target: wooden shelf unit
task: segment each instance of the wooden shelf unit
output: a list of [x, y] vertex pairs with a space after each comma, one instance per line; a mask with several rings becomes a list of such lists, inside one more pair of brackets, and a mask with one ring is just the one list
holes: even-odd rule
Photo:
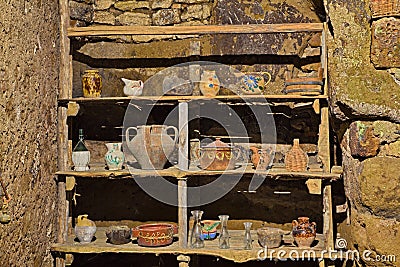
[[[183, 248], [179, 246], [176, 240], [169, 246], [161, 247], [139, 247], [136, 242], [120, 245], [115, 245], [108, 243], [105, 233], [106, 228], [98, 227], [95, 240], [89, 244], [81, 244], [72, 236], [68, 236], [67, 241], [62, 244], [55, 244], [52, 248], [52, 252], [69, 253], [130, 253], [173, 254], [194, 255], [210, 255], [233, 261], [233, 262], [240, 263], [259, 260], [259, 256], [265, 257], [265, 260], [281, 259], [288, 259], [296, 255], [309, 255], [306, 249], [298, 248], [292, 244], [293, 240], [288, 236], [284, 236], [283, 243], [280, 247], [267, 250], [267, 255], [264, 254], [259, 252], [264, 249], [257, 243], [257, 234], [255, 230], [251, 231], [253, 242], [253, 250], [245, 250], [242, 248], [243, 244], [243, 230], [230, 230], [231, 240], [230, 238], [231, 249], [218, 249], [218, 239], [205, 241], [205, 247], [200, 249]], [[325, 249], [325, 241], [323, 235], [318, 234], [316, 240], [313, 245], [312, 250], [315, 254], [315, 258], [319, 259], [328, 258], [332, 256], [322, 251]], [[332, 255], [340, 259], [340, 252], [336, 252]]]
[[[77, 177], [117, 179], [132, 177], [132, 170], [110, 171], [95, 168], [86, 172], [79, 172], [71, 171], [68, 164], [68, 154], [69, 150], [67, 116], [75, 116], [68, 107], [77, 103], [104, 103], [109, 104], [121, 102], [138, 101], [164, 101], [176, 102], [179, 107], [179, 114], [184, 116], [179, 118], [180, 137], [188, 141], [188, 130], [185, 119], [188, 111], [187, 102], [191, 100], [203, 100], [212, 99], [203, 96], [165, 96], [161, 97], [153, 96], [130, 97], [72, 98], [72, 57], [70, 53], [70, 38], [117, 35], [190, 35], [213, 34], [237, 34], [311, 32], [322, 32], [322, 43], [321, 62], [324, 67], [324, 78], [328, 77], [326, 65], [327, 57], [324, 32], [327, 25], [320, 23], [265, 24], [249, 25], [215, 25], [193, 26], [99, 26], [70, 28], [68, 0], [60, 0], [61, 27], [61, 55], [58, 118], [58, 159], [59, 171], [55, 174], [61, 179], [58, 179], [59, 208], [58, 233], [57, 243], [52, 246], [52, 251], [56, 253], [56, 267], [65, 267], [65, 254], [72, 253], [149, 253], [158, 254], [165, 253], [179, 255], [210, 255], [220, 257], [237, 262], [243, 262], [257, 260], [257, 253], [260, 248], [254, 243], [254, 250], [248, 251], [242, 250], [240, 246], [235, 244], [241, 244], [243, 231], [231, 231], [233, 248], [225, 251], [217, 248], [217, 241], [207, 242], [205, 249], [196, 250], [188, 248], [187, 244], [188, 236], [187, 232], [188, 224], [186, 199], [187, 181], [190, 177], [229, 174], [235, 175], [239, 174], [248, 175], [259, 174], [274, 179], [310, 179], [322, 181], [326, 181], [321, 192], [323, 199], [323, 234], [318, 235], [318, 246], [312, 248], [318, 258], [327, 258], [327, 254], [321, 254], [322, 251], [334, 247], [332, 212], [332, 201], [330, 181], [340, 179], [341, 174], [330, 173], [329, 129], [328, 106], [320, 107], [319, 101], [328, 101], [327, 82], [324, 86], [324, 94], [316, 96], [278, 95], [243, 96], [218, 96], [213, 99], [224, 101], [248, 101], [260, 99], [296, 101], [312, 101], [316, 104], [314, 109], [321, 116], [320, 133], [318, 140], [319, 154], [324, 167], [324, 172], [288, 172], [284, 170], [272, 170], [268, 172], [260, 172], [253, 170], [219, 172], [195, 171], [188, 170], [188, 163], [180, 160], [177, 168], [156, 171], [135, 170], [133, 176], [144, 177], [158, 175], [178, 178], [178, 193], [179, 205], [178, 210], [179, 226], [178, 241], [169, 246], [160, 248], [150, 248], [140, 247], [136, 244], [114, 245], [106, 243], [104, 228], [99, 227], [95, 241], [87, 245], [76, 243], [73, 236], [67, 236], [68, 229], [69, 205], [66, 196], [66, 177], [72, 176]], [[285, 251], [294, 250], [301, 252], [301, 249], [291, 246], [280, 247]], [[187, 151], [187, 143], [179, 141], [181, 148]], [[267, 257], [276, 258], [276, 253]], [[256, 235], [253, 230], [253, 240]], [[323, 259], [320, 266], [324, 266]]]

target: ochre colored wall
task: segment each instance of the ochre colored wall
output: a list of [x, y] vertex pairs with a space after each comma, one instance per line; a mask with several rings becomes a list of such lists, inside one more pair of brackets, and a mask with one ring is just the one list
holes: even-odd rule
[[52, 266], [52, 259], [49, 249], [50, 245], [56, 235], [56, 187], [54, 176], [57, 161], [56, 148], [56, 102], [58, 83], [59, 59], [59, 24], [58, 1], [50, 1], [34, 0], [30, 1], [14, 0], [0, 1], [0, 129], [1, 133], [0, 142], [0, 152], [1, 176], [12, 199], [9, 204], [9, 212], [12, 218], [11, 222], [6, 225], [0, 224], [0, 266]]

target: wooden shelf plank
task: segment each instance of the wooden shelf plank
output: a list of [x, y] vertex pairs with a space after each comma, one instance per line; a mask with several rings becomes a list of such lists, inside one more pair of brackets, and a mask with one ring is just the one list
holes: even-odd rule
[[[258, 260], [259, 251], [263, 248], [258, 244], [256, 230], [252, 230], [253, 246], [253, 250], [243, 250], [243, 230], [230, 230], [229, 232], [231, 237], [230, 241], [231, 249], [218, 249], [218, 239], [210, 241], [205, 241], [205, 247], [201, 249], [182, 248], [178, 246], [176, 239], [171, 245], [163, 247], [142, 247], [138, 246], [135, 240], [131, 243], [120, 245], [114, 245], [107, 242], [105, 232], [106, 228], [99, 227], [95, 235], [96, 239], [89, 244], [81, 244], [75, 241], [73, 236], [68, 236], [66, 243], [61, 243], [53, 244], [51, 248], [52, 252], [71, 253], [130, 253], [169, 254], [183, 254], [188, 255], [192, 254], [216, 256], [239, 263]], [[322, 251], [325, 249], [325, 243], [323, 235], [317, 234], [316, 244], [311, 249], [301, 249], [292, 244], [292, 240], [291, 236], [284, 236], [284, 243], [278, 248], [272, 249], [268, 249], [267, 254], [267, 260], [271, 259], [275, 259], [279, 256], [283, 259], [291, 257], [296, 258], [301, 258], [303, 251], [311, 251], [315, 254], [315, 258], [327, 258], [332, 255]], [[340, 253], [336, 252], [334, 254], [340, 258]], [[305, 253], [306, 257], [310, 254]]]
[[68, 28], [68, 37], [91, 36], [123, 35], [174, 35], [179, 34], [183, 35], [212, 34], [233, 34], [278, 33], [305, 32], [323, 32], [323, 23], [288, 23], [286, 24], [258, 24], [236, 25], [207, 25], [185, 26], [100, 26], [78, 27], [72, 27]]
[[233, 175], [241, 175], [245, 176], [252, 175], [256, 175], [265, 176], [266, 178], [279, 179], [308, 179], [310, 178], [328, 180], [336, 180], [341, 178], [341, 174], [333, 173], [311, 172], [290, 172], [280, 168], [272, 169], [268, 171], [260, 171], [252, 169], [247, 169], [239, 168], [234, 170], [222, 171], [209, 171], [198, 169], [194, 170], [182, 171], [175, 167], [161, 170], [145, 170], [132, 168], [116, 171], [109, 171], [104, 168], [97, 167], [87, 171], [60, 171], [56, 172], [56, 175], [95, 178], [122, 178], [145, 177], [163, 176], [168, 177], [182, 178], [186, 177], [203, 176]]
[[179, 101], [202, 100], [216, 100], [227, 101], [242, 100], [246, 101], [262, 99], [266, 99], [289, 100], [307, 100], [322, 99], [326, 99], [329, 97], [326, 95], [309, 96], [293, 95], [222, 95], [220, 96], [212, 97], [212, 98], [204, 96], [148, 96], [126, 97], [112, 97], [90, 98], [79, 97], [75, 98], [62, 98], [58, 100], [60, 104], [61, 103], [75, 102], [79, 103], [90, 102], [124, 102], [133, 100], [154, 101]]

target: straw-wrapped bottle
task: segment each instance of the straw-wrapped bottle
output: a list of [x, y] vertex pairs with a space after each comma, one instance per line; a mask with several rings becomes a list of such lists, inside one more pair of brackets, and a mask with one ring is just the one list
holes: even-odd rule
[[288, 171], [292, 171], [297, 172], [305, 171], [307, 170], [308, 162], [308, 157], [306, 153], [301, 149], [299, 143], [299, 139], [294, 139], [292, 148], [286, 153], [285, 158], [285, 166]]

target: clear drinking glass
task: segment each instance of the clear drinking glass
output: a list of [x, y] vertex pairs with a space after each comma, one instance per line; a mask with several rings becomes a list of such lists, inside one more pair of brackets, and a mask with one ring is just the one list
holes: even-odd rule
[[230, 237], [228, 231], [227, 224], [229, 217], [228, 215], [220, 215], [218, 216], [221, 222], [221, 230], [219, 240], [219, 248], [224, 249], [228, 249], [230, 248], [229, 239]]
[[252, 223], [250, 222], [244, 222], [245, 231], [244, 240], [244, 249], [247, 250], [251, 250], [252, 248], [252, 244], [251, 229]]
[[190, 211], [194, 218], [194, 222], [193, 227], [191, 233], [191, 237], [190, 244], [191, 248], [203, 248], [204, 246], [204, 241], [202, 238], [202, 232], [201, 219], [203, 212], [204, 211], [198, 210]]

